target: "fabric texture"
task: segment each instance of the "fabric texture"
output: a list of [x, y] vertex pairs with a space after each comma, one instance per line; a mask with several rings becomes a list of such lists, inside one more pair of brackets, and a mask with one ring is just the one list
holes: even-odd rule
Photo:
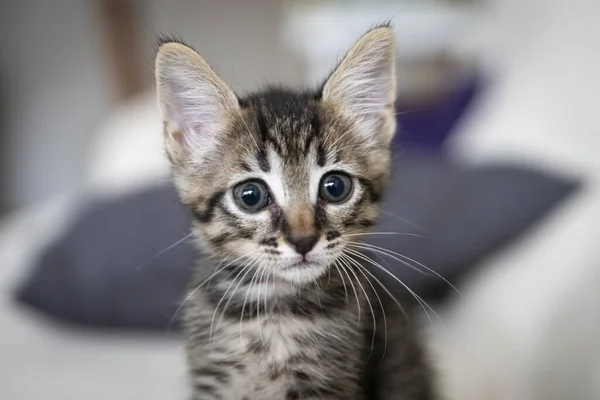
[[[16, 295], [20, 301], [57, 319], [90, 326], [136, 329], [164, 330], [177, 327], [176, 311], [182, 297], [190, 271], [199, 256], [190, 240], [182, 240], [189, 232], [190, 215], [180, 204], [171, 185], [151, 188], [124, 198], [93, 204], [83, 211], [66, 235], [47, 248], [32, 273]], [[386, 248], [418, 262], [456, 284], [483, 258], [522, 232], [546, 214], [575, 188], [576, 184], [536, 172], [513, 167], [491, 166], [474, 169], [461, 168], [434, 157], [403, 157], [395, 162], [395, 172], [383, 206], [380, 223], [374, 228], [373, 232], [395, 232], [400, 234], [368, 235], [368, 243]], [[407, 258], [395, 256], [409, 263], [411, 267], [382, 254], [366, 252], [370, 256], [428, 301], [444, 299], [451, 287], [446, 282]], [[390, 276], [377, 272], [386, 286], [400, 297], [408, 292]]]

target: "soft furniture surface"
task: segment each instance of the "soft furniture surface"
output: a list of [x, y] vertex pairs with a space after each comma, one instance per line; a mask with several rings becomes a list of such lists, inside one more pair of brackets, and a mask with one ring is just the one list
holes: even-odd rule
[[425, 105], [419, 106], [407, 101], [399, 100], [396, 105], [397, 114], [398, 132], [394, 139], [393, 145], [395, 149], [400, 150], [408, 148], [412, 148], [435, 153], [442, 151], [443, 145], [450, 136], [456, 131], [455, 126], [459, 124], [463, 117], [468, 114], [469, 108], [477, 97], [485, 88], [485, 82], [477, 73], [473, 73], [456, 83], [456, 88], [442, 95]]
[[[170, 185], [162, 185], [125, 197], [94, 204], [86, 208], [64, 236], [47, 248], [30, 277], [17, 294], [21, 301], [58, 319], [93, 326], [167, 330], [177, 326], [175, 312], [181, 300], [190, 271], [198, 255], [190, 240], [181, 240], [188, 234], [190, 215], [178, 202], [176, 194]], [[493, 166], [467, 169], [446, 163], [438, 158], [420, 157], [405, 157], [396, 163], [391, 185], [382, 208], [381, 221], [374, 231], [399, 234], [367, 236], [369, 243], [387, 248], [419, 262], [456, 284], [480, 260], [530, 226], [573, 190], [575, 184], [536, 172], [512, 167]], [[443, 299], [451, 287], [445, 282], [411, 260], [412, 268], [394, 259], [374, 253], [367, 253], [427, 300]], [[378, 273], [397, 295], [406, 294], [406, 290], [384, 274]]]

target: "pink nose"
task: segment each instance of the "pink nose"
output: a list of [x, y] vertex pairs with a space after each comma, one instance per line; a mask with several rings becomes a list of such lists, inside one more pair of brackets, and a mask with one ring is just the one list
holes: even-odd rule
[[309, 236], [291, 236], [286, 238], [286, 241], [295, 248], [296, 251], [304, 257], [309, 251], [313, 249], [318, 240], [318, 235], [311, 235]]

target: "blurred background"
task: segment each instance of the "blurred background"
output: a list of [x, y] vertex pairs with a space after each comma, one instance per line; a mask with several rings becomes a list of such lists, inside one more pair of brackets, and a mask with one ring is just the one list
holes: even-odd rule
[[[441, 373], [441, 384], [448, 399], [600, 399], [600, 278], [600, 125], [596, 119], [600, 98], [600, 3], [596, 0], [321, 0], [80, 0], [0, 0], [0, 213], [0, 399], [16, 399], [184, 398], [186, 394], [185, 362], [178, 332], [178, 308], [196, 251], [186, 239], [189, 220], [168, 183], [168, 168], [162, 149], [161, 123], [156, 106], [152, 72], [156, 38], [162, 33], [179, 36], [194, 47], [238, 93], [253, 91], [270, 82], [300, 89], [317, 85], [358, 37], [372, 25], [389, 19], [394, 23], [397, 39], [399, 133], [394, 142], [394, 175], [379, 230], [416, 234], [373, 243], [410, 257], [408, 267], [388, 257], [389, 268], [433, 307], [423, 309], [426, 334]], [[459, 296], [441, 279], [413, 271], [423, 264], [458, 286]]]

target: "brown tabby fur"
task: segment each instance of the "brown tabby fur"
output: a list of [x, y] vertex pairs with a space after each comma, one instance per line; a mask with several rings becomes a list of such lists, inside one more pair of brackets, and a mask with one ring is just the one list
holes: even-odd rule
[[[165, 123], [166, 151], [172, 162], [174, 179], [183, 203], [193, 211], [195, 236], [220, 262], [211, 268], [199, 267], [187, 297], [185, 321], [188, 357], [194, 400], [390, 399], [427, 400], [435, 399], [431, 373], [415, 332], [397, 307], [377, 285], [366, 261], [352, 244], [376, 222], [379, 204], [389, 173], [389, 145], [395, 131], [394, 101], [395, 97], [394, 44], [392, 28], [386, 25], [374, 28], [362, 37], [318, 91], [300, 93], [273, 88], [247, 97], [237, 97], [192, 48], [178, 41], [165, 40], [158, 51], [156, 72], [159, 100]], [[255, 213], [241, 208], [235, 196], [235, 187], [249, 181], [258, 182], [268, 190], [269, 204]], [[345, 201], [334, 205], [319, 194], [325, 175], [339, 172], [350, 178], [353, 189]], [[305, 255], [292, 245], [294, 238], [311, 238], [310, 249]]]

